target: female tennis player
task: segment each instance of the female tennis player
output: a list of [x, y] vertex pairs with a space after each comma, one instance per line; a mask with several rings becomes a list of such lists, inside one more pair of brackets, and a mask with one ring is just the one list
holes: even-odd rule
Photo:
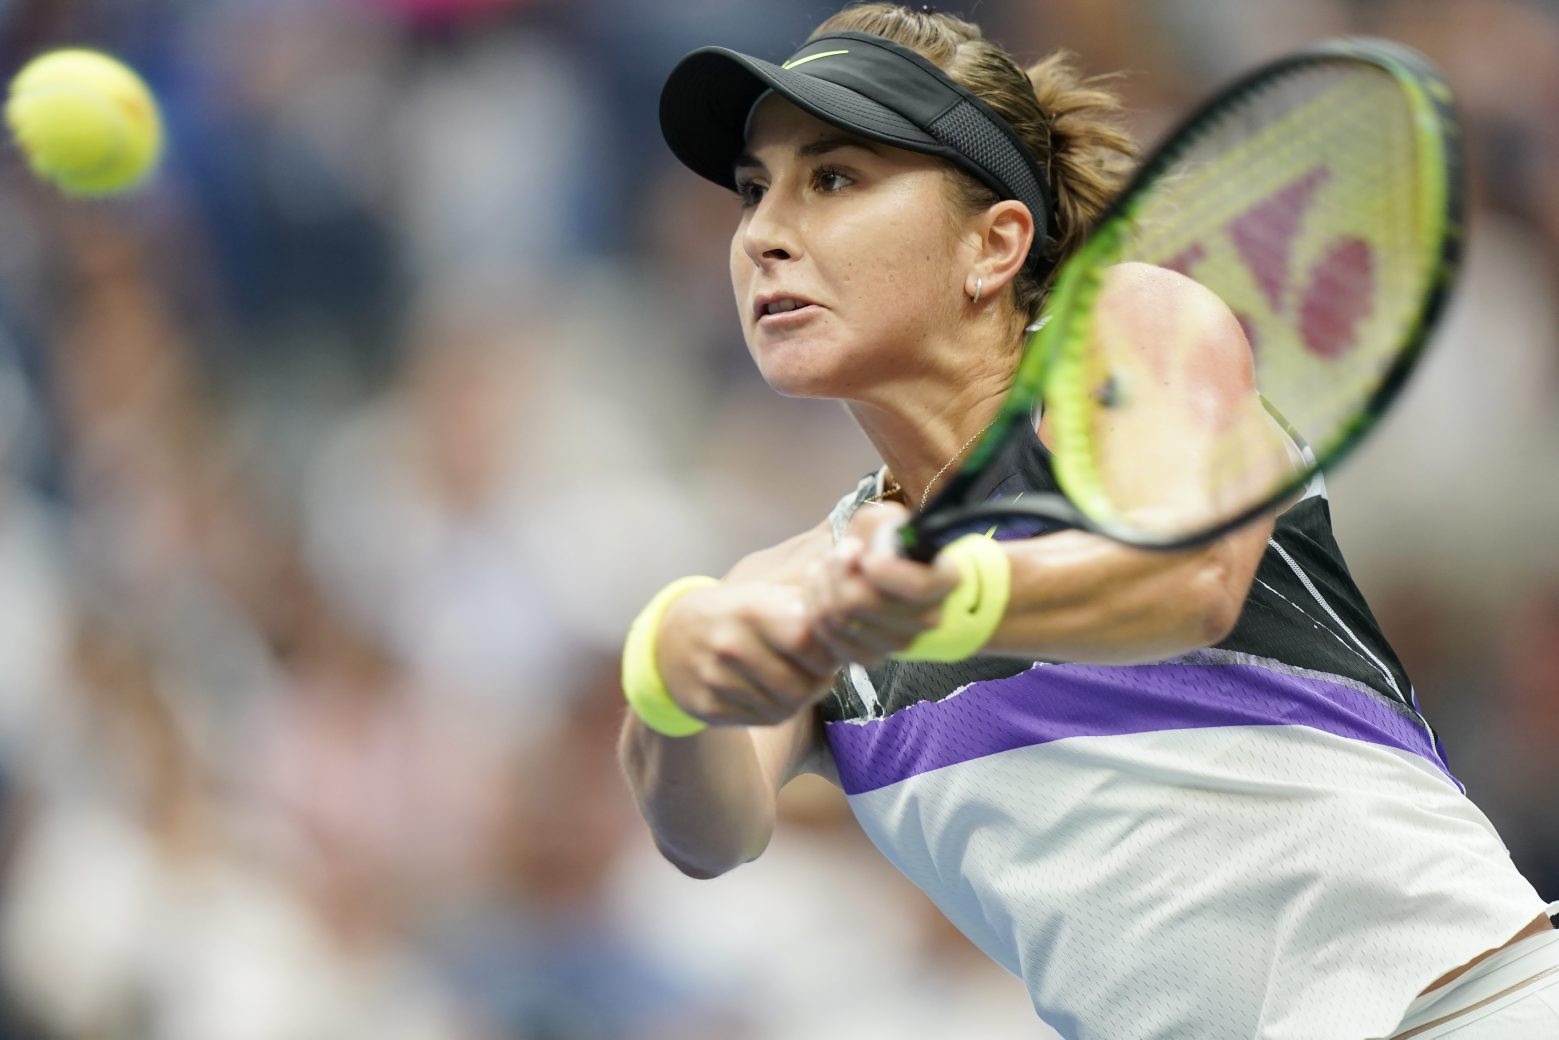
[[[662, 96], [662, 130], [679, 160], [741, 198], [729, 266], [748, 347], [763, 377], [780, 394], [841, 399], [884, 461], [817, 528], [740, 560], [723, 578], [673, 581], [640, 615], [625, 646], [623, 767], [660, 850], [687, 875], [712, 878], [760, 855], [771, 836], [778, 790], [802, 771], [832, 778], [873, 841], [984, 951], [1025, 980], [1038, 1015], [1068, 1038], [1298, 1038], [1559, 1036], [1559, 934], [1490, 825], [1450, 774], [1403, 671], [1342, 563], [1319, 480], [1280, 513], [1192, 551], [1147, 554], [1076, 530], [976, 542], [975, 563], [949, 549], [928, 566], [897, 557], [890, 534], [930, 497], [995, 414], [1051, 274], [1113, 193], [1132, 146], [1115, 124], [1116, 100], [1055, 55], [1026, 73], [972, 24], [941, 14], [870, 3], [833, 16], [783, 66], [712, 47], [689, 54], [672, 73]], [[1159, 374], [1187, 406], [1158, 415], [1153, 430], [1130, 430], [1142, 464], [1172, 476], [1195, 454], [1200, 428], [1248, 413], [1254, 394], [1250, 349], [1235, 318], [1194, 281], [1157, 267], [1117, 267], [1104, 289], [1113, 314], [1142, 333], [1192, 331], [1192, 362]], [[1004, 609], [973, 637], [943, 605], [966, 590], [986, 553], [1000, 552], [1011, 581]], [[1036, 436], [1010, 450], [990, 479], [989, 494], [1054, 491], [1045, 417], [1036, 416]]]

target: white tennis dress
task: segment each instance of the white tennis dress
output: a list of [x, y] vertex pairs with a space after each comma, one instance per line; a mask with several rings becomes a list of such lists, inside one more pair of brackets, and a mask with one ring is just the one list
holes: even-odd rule
[[[1070, 1040], [1356, 1040], [1391, 1034], [1418, 993], [1440, 974], [1509, 939], [1544, 910], [1544, 902], [1514, 867], [1500, 838], [1450, 772], [1402, 670], [1350, 579], [1331, 535], [1323, 488], [1282, 516], [1235, 632], [1217, 647], [1147, 666], [1098, 666], [982, 657], [952, 665], [891, 661], [879, 669], [850, 668], [824, 705], [825, 732], [850, 804], [869, 837], [985, 953], [1024, 979], [1039, 1017]], [[1052, 488], [1047, 458], [1038, 441], [1013, 448], [987, 492]], [[832, 513], [836, 534], [879, 486], [869, 477]]]

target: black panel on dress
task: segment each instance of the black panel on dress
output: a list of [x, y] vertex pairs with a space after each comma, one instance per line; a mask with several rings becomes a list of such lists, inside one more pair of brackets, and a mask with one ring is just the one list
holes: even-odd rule
[[[1335, 675], [1364, 685], [1413, 710], [1408, 677], [1354, 582], [1332, 533], [1329, 508], [1324, 497], [1313, 495], [1282, 513], [1234, 630], [1217, 648], [1279, 661], [1295, 667]], [[941, 699], [974, 682], [1005, 678], [1028, 670], [1035, 662], [989, 655], [950, 664], [892, 661], [866, 670], [877, 700], [875, 712], [855, 688], [847, 672], [841, 672], [821, 709], [824, 720], [860, 719], [890, 714], [916, 702]], [[977, 488], [985, 498], [1059, 492], [1048, 452], [1036, 437], [1007, 444]], [[995, 535], [1003, 539], [1050, 534], [1055, 526], [1037, 522], [1002, 526]], [[869, 488], [864, 484], [854, 508], [868, 498]]]

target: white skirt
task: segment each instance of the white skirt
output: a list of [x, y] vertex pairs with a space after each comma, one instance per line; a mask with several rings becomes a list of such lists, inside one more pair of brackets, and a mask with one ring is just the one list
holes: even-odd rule
[[1410, 1006], [1406, 1016], [1390, 1040], [1440, 1040], [1559, 1040], [1559, 929], [1531, 936], [1493, 955], [1449, 983], [1420, 995]]

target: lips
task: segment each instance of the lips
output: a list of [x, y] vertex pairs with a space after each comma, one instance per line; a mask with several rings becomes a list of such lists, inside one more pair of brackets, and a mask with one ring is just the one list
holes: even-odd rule
[[805, 308], [818, 306], [814, 301], [802, 296], [786, 293], [766, 293], [758, 297], [754, 303], [753, 313], [754, 319], [760, 322], [767, 318], [794, 313]]

